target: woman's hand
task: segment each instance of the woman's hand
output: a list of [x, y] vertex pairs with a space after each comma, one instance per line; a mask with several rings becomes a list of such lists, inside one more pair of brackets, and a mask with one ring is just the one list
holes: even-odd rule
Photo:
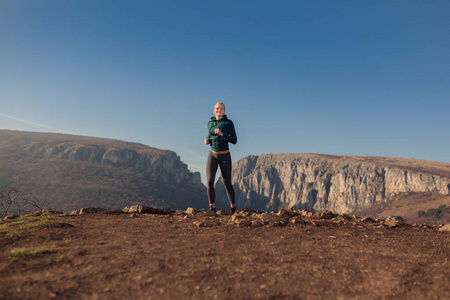
[[219, 134], [217, 135], [223, 136], [223, 133], [219, 130], [221, 129], [217, 128], [214, 130], [215, 134]]
[[204, 142], [205, 146], [206, 145], [210, 144], [210, 140], [209, 139], [205, 139]]

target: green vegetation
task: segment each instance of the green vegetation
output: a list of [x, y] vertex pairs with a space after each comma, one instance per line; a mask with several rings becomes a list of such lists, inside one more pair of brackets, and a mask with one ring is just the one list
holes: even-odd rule
[[426, 213], [424, 210], [420, 210], [418, 211], [418, 215], [419, 217], [423, 216], [428, 217], [439, 218], [444, 210], [446, 209], [446, 205], [441, 205], [440, 207], [432, 209], [428, 209]]
[[40, 216], [32, 217], [22, 216], [15, 219], [0, 220], [0, 233], [11, 233], [24, 230], [30, 230], [32, 231], [44, 228], [58, 227], [60, 225], [49, 221], [57, 219], [57, 217], [52, 215], [44, 215]]
[[42, 254], [51, 253], [51, 250], [45, 248], [41, 248], [36, 250], [32, 250], [28, 248], [19, 248], [17, 249], [11, 250], [8, 255], [12, 260], [16, 260], [21, 258], [24, 257], [34, 257]]
[[282, 217], [278, 219], [278, 220], [280, 224], [285, 225], [289, 223], [289, 220], [286, 218]]

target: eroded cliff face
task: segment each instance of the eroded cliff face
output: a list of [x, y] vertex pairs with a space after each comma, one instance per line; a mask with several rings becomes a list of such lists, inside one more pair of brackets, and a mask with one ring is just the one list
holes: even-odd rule
[[[400, 193], [417, 192], [429, 192], [441, 194], [450, 194], [450, 177], [417, 171], [420, 167], [414, 166], [408, 166], [413, 160], [404, 163], [406, 168], [401, 168], [388, 163], [382, 164], [382, 159], [345, 157], [305, 154], [294, 154], [292, 155], [271, 155], [251, 156], [241, 159], [233, 165], [233, 180], [238, 206], [261, 210], [278, 210], [284, 208], [291, 208], [315, 210], [329, 210], [339, 213], [348, 213], [371, 206], [382, 201], [388, 201]], [[222, 184], [220, 181], [217, 186], [220, 201], [228, 203]]]
[[130, 150], [125, 147], [111, 147], [93, 146], [66, 142], [57, 144], [35, 145], [28, 146], [37, 156], [49, 158], [56, 158], [81, 161], [116, 167], [132, 168], [138, 171], [151, 176], [165, 183], [176, 185], [180, 184], [193, 186], [195, 188], [204, 189], [204, 185], [201, 183], [200, 172], [193, 173], [189, 171], [187, 165], [182, 162], [175, 152], [153, 148], [145, 146], [129, 146]]

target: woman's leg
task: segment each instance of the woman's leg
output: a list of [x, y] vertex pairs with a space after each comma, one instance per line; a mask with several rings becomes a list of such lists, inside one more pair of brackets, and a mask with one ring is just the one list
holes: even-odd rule
[[234, 208], [235, 206], [235, 192], [233, 187], [231, 178], [232, 165], [231, 157], [230, 153], [228, 153], [220, 156], [219, 161], [219, 163], [221, 171], [223, 183], [226, 189], [227, 195], [230, 202], [231, 207]]
[[217, 159], [213, 156], [213, 153], [209, 152], [206, 168], [207, 184], [207, 194], [210, 207], [215, 208], [215, 191], [214, 187], [215, 177], [217, 171], [218, 165]]

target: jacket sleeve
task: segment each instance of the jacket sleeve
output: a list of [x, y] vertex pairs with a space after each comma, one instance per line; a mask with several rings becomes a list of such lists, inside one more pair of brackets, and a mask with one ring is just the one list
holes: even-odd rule
[[229, 134], [224, 134], [223, 137], [224, 140], [230, 143], [235, 144], [237, 143], [237, 137], [234, 125], [232, 121], [230, 119], [228, 124]]
[[209, 121], [207, 126], [208, 130], [208, 133], [206, 139], [211, 139], [210, 128], [210, 123]]

